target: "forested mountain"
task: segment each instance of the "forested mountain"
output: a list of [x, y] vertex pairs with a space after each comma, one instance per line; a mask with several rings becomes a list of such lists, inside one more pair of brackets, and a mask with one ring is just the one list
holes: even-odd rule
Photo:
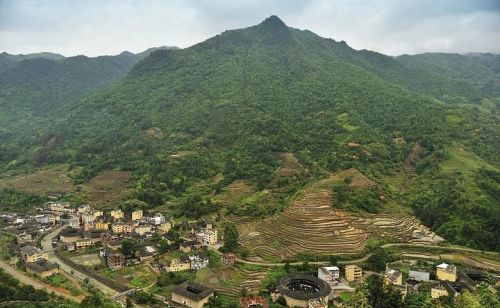
[[457, 54], [435, 53], [427, 53], [416, 55], [403, 55], [395, 58], [406, 66], [414, 69], [423, 70], [440, 76], [446, 78], [460, 81], [478, 89], [491, 96], [500, 97], [500, 55], [471, 53], [463, 55]]
[[29, 59], [41, 58], [55, 60], [59, 60], [65, 58], [62, 55], [53, 53], [47, 52], [28, 54], [24, 55], [24, 54], [15, 55], [4, 52], [0, 54], [0, 73], [10, 68], [15, 66], [18, 62]]
[[[499, 120], [496, 111], [476, 105], [484, 98], [494, 100], [484, 88], [413, 65], [407, 65], [400, 60], [374, 52], [354, 50], [345, 43], [319, 37], [313, 33], [287, 27], [278, 17], [273, 16], [254, 27], [226, 32], [186, 49], [155, 51], [136, 64], [124, 80], [72, 104], [49, 104], [42, 99], [45, 87], [33, 98], [2, 87], [2, 104], [16, 111], [29, 105], [24, 111], [52, 112], [24, 131], [5, 131], [0, 149], [0, 171], [29, 165], [67, 163], [84, 167], [74, 179], [79, 183], [87, 181], [100, 170], [109, 168], [133, 170], [135, 174], [134, 197], [154, 206], [173, 199], [186, 197], [189, 208], [180, 209], [185, 213], [210, 204], [187, 198], [200, 181], [210, 181], [208, 195], [239, 179], [249, 180], [258, 191], [267, 188], [276, 170], [282, 164], [278, 153], [293, 152], [307, 169], [309, 178], [320, 177], [324, 173], [354, 167], [374, 179], [383, 179], [402, 167], [417, 145], [420, 153], [410, 163], [417, 171], [420, 178], [436, 185], [425, 199], [419, 186], [400, 197], [436, 230], [444, 226], [459, 233], [452, 241], [498, 250], [499, 211], [498, 204], [499, 171]], [[443, 182], [439, 165], [448, 159], [447, 149], [458, 144], [481, 161], [484, 182], [474, 184], [478, 191], [493, 192], [471, 196], [454, 182]], [[465, 222], [473, 220], [482, 232], [469, 232]], [[306, 182], [300, 181], [289, 183], [291, 195]], [[17, 79], [5, 73], [0, 76], [5, 84]], [[446, 174], [448, 180], [460, 179], [460, 174]], [[474, 169], [469, 181], [475, 181], [478, 170]], [[50, 139], [56, 146], [45, 147]], [[42, 77], [32, 88], [45, 81]], [[473, 214], [463, 214], [473, 207]], [[88, 92], [96, 83], [89, 83]], [[444, 225], [452, 219], [454, 225]], [[99, 76], [96, 70], [90, 76]], [[14, 90], [19, 87], [19, 77]], [[84, 61], [77, 57], [74, 62]], [[442, 217], [431, 216], [441, 213]]]

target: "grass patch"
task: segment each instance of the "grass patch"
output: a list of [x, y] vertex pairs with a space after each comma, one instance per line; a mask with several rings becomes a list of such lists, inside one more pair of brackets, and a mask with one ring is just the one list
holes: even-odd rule
[[71, 295], [76, 296], [82, 294], [81, 290], [78, 289], [72, 281], [71, 281], [65, 276], [61, 274], [57, 274], [44, 278], [43, 280], [49, 284], [54, 286], [61, 287], [70, 291]]

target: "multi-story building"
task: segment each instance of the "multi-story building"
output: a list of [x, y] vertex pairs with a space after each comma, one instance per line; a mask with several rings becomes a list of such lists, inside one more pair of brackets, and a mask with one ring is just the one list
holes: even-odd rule
[[70, 217], [68, 221], [68, 225], [72, 228], [76, 229], [80, 229], [81, 225], [80, 226], [80, 221], [79, 217], [73, 216], [71, 217]]
[[198, 254], [197, 254], [189, 256], [190, 263], [190, 269], [195, 271], [199, 270], [203, 268], [207, 268], [209, 264], [209, 260], [207, 256], [201, 253], [200, 253]]
[[432, 299], [436, 299], [441, 297], [445, 297], [449, 295], [449, 294], [446, 288], [441, 284], [437, 284], [437, 285], [432, 287], [431, 290], [431, 297]]
[[78, 206], [77, 211], [77, 213], [83, 213], [90, 212], [92, 209], [89, 205], [85, 204]]
[[448, 281], [455, 282], [457, 279], [457, 270], [455, 266], [444, 263], [440, 264], [436, 267], [436, 276], [438, 280]]
[[84, 249], [91, 246], [92, 244], [92, 243], [91, 239], [80, 239], [76, 241], [75, 242], [75, 246], [76, 250], [79, 250]]
[[94, 221], [94, 217], [92, 213], [90, 212], [84, 212], [86, 213], [81, 213], [80, 215], [82, 223], [87, 223], [92, 222]]
[[46, 253], [39, 248], [34, 246], [23, 246], [25, 247], [21, 247], [20, 253], [23, 260], [23, 261], [28, 262], [37, 262], [43, 260], [48, 260], [48, 257]]
[[164, 216], [160, 213], [156, 213], [155, 216], [150, 218], [151, 223], [155, 224], [156, 225], [160, 225], [164, 223], [165, 223], [166, 220]]
[[111, 269], [116, 270], [123, 268], [125, 265], [125, 258], [123, 254], [117, 251], [115, 251], [111, 249], [106, 249], [106, 260], [107, 264]]
[[162, 233], [168, 233], [171, 229], [171, 223], [169, 222], [165, 222], [163, 223], [158, 225], [158, 230]]
[[333, 285], [337, 285], [339, 281], [340, 275], [340, 269], [336, 266], [330, 266], [328, 267], [322, 267], [318, 268], [318, 278], [323, 280], [327, 282], [328, 284]]
[[119, 222], [117, 223], [113, 223], [111, 227], [112, 231], [116, 234], [119, 234], [124, 233], [124, 223]]
[[137, 227], [136, 225], [135, 232], [138, 234], [142, 236], [143, 235], [146, 233], [151, 232], [152, 228], [152, 226], [148, 224], [139, 224]]
[[171, 260], [170, 265], [168, 269], [168, 271], [175, 272], [179, 271], [190, 270], [191, 268], [191, 263], [189, 257], [185, 256], [181, 256], [180, 258]]
[[218, 238], [218, 234], [216, 229], [212, 229], [206, 228], [201, 231], [196, 233], [196, 237], [198, 241], [204, 244], [212, 245], [217, 243]]
[[97, 210], [93, 210], [92, 213], [94, 220], [98, 218], [103, 216], [104, 215], [103, 211]]
[[92, 222], [87, 222], [83, 224], [83, 230], [85, 231], [89, 231], [94, 229], [94, 223]]
[[94, 226], [95, 230], [100, 230], [104, 231], [109, 230], [110, 223], [109, 222], [105, 222], [100, 220], [96, 220], [94, 223]]
[[133, 233], [135, 231], [136, 225], [134, 223], [130, 222], [124, 225], [124, 233], [129, 234]]
[[389, 285], [402, 285], [403, 283], [403, 278], [402, 273], [395, 269], [390, 269], [386, 270], [384, 278], [384, 284]]
[[110, 214], [115, 220], [122, 219], [124, 218], [124, 212], [122, 210], [118, 209], [119, 210], [112, 210]]
[[223, 266], [228, 267], [230, 267], [234, 265], [236, 258], [235, 254], [228, 252], [223, 254], [221, 259], [222, 259]]
[[131, 217], [132, 221], [134, 221], [141, 220], [143, 217], [143, 211], [141, 210], [137, 210], [132, 212]]
[[345, 268], [345, 277], [347, 281], [352, 282], [362, 277], [362, 268], [355, 265], [346, 265]]

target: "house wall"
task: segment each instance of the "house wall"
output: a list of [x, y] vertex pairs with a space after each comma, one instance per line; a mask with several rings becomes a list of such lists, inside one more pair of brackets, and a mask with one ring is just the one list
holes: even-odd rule
[[446, 270], [438, 268], [436, 274], [438, 280], [448, 281], [455, 282], [457, 278], [457, 277], [456, 273], [448, 272]]
[[[295, 299], [285, 295], [284, 297], [286, 301], [288, 307], [299, 307], [308, 308], [309, 306], [309, 300], [305, 300]], [[321, 298], [323, 301], [328, 302], [328, 296], [326, 296]]]
[[199, 301], [195, 301], [178, 294], [174, 293], [172, 293], [172, 301], [186, 306], [192, 308], [202, 308], [204, 304], [206, 304], [212, 295], [209, 296]]
[[444, 296], [448, 296], [448, 292], [444, 289], [431, 288], [431, 298], [435, 299]]
[[29, 268], [26, 268], [26, 270], [27, 272], [32, 274], [43, 278], [48, 277], [55, 274], [59, 273], [59, 269], [57, 268], [56, 268], [49, 270], [41, 272], [37, 272]]

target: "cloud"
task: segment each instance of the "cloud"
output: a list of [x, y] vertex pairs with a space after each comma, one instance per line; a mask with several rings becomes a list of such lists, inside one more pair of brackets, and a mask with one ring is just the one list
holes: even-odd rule
[[498, 38], [500, 31], [500, 1], [494, 0], [415, 0], [411, 1], [367, 0], [314, 0], [310, 1], [294, 0], [265, 1], [195, 0], [144, 1], [134, 0], [76, 0], [68, 1], [58, 0], [34, 1], [0, 0], [0, 50], [15, 53], [50, 51], [69, 55], [84, 54], [94, 56], [104, 54], [116, 54], [126, 50], [138, 52], [154, 46], [169, 45], [188, 47], [228, 29], [247, 27], [258, 23], [271, 14], [277, 15], [292, 27], [310, 30], [322, 36], [347, 41], [353, 48], [374, 50], [387, 54], [417, 53], [429, 51], [454, 52], [489, 52], [500, 53]]

